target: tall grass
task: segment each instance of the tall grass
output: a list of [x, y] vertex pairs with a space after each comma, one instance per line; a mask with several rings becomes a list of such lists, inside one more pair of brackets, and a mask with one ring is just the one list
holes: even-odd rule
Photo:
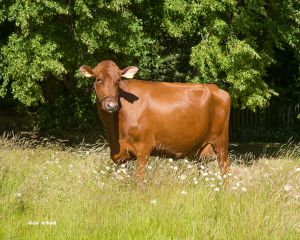
[[144, 239], [271, 239], [300, 239], [300, 157], [298, 145], [282, 152], [275, 158], [262, 158], [249, 165], [233, 164], [231, 172], [227, 177], [225, 187], [216, 164], [197, 167], [194, 163], [183, 159], [178, 161], [162, 158], [152, 158], [148, 167], [146, 179], [142, 185], [133, 182], [134, 162], [117, 167], [110, 161], [107, 148], [101, 145], [82, 146], [77, 148], [67, 148], [60, 144], [45, 144], [41, 145], [16, 138], [11, 141], [2, 136], [0, 140], [0, 239]]

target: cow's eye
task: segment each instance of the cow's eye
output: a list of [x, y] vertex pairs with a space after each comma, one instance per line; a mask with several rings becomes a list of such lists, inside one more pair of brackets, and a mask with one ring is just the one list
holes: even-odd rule
[[96, 79], [97, 83], [102, 83], [104, 81], [101, 79]]

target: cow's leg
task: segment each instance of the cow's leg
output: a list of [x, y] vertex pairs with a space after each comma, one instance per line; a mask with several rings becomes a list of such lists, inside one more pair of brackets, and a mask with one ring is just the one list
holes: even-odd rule
[[145, 145], [144, 144], [140, 144], [136, 146], [136, 152], [137, 164], [136, 168], [135, 179], [138, 181], [142, 181], [144, 177], [146, 168], [146, 166], [148, 163], [151, 151], [151, 149]]
[[114, 162], [114, 163], [118, 164], [122, 164], [133, 158], [132, 154], [131, 153], [133, 150], [131, 146], [126, 144], [120, 144], [120, 148], [118, 150], [114, 149], [111, 149], [111, 157]]
[[213, 144], [214, 150], [217, 156], [221, 172], [222, 176], [226, 175], [228, 173], [230, 165], [230, 161], [228, 157], [228, 144], [225, 144], [221, 142], [215, 144]]

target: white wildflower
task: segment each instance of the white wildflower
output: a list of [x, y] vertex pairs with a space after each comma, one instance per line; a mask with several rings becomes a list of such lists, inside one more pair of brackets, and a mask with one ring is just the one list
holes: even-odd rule
[[297, 169], [296, 167], [296, 172], [300, 172], [300, 167], [298, 167]]
[[104, 168], [108, 171], [111, 169], [109, 168], [111, 167], [107, 166]]
[[197, 185], [199, 182], [196, 180], [194, 180], [194, 184]]
[[100, 170], [101, 174], [106, 174], [106, 172], [102, 170]]
[[88, 155], [91, 153], [88, 151], [86, 151], [85, 154]]
[[156, 205], [157, 204], [157, 200], [154, 199], [149, 202], [153, 205]]
[[182, 196], [183, 195], [187, 195], [187, 192], [183, 190], [184, 191], [181, 191]]
[[152, 166], [148, 165], [147, 168], [151, 170], [152, 168]]
[[186, 163], [190, 162], [186, 159], [184, 159], [184, 162]]
[[209, 181], [209, 178], [207, 177], [206, 176], [205, 181]]
[[293, 187], [291, 185], [287, 184], [285, 185], [284, 186], [284, 190], [287, 192], [291, 190], [292, 190]]
[[176, 171], [179, 169], [177, 168], [179, 167], [175, 166], [172, 168]]
[[213, 188], [215, 187], [215, 184], [210, 184], [210, 187]]
[[243, 186], [240, 190], [243, 192], [246, 192], [248, 190], [244, 187]]
[[220, 175], [218, 175], [217, 178], [218, 180], [222, 180], [222, 176]]
[[217, 192], [221, 189], [219, 187], [215, 187], [214, 190], [216, 192]]
[[93, 173], [97, 174], [98, 172], [96, 170], [92, 170]]
[[21, 197], [23, 195], [19, 192], [17, 193], [16, 194], [17, 197]]
[[192, 168], [192, 165], [188, 164], [190, 165], [187, 165], [187, 168], [190, 169]]
[[202, 164], [200, 167], [203, 171], [205, 168]]
[[233, 190], [237, 190], [239, 188], [235, 186], [232, 187]]
[[186, 176], [185, 175], [181, 175], [179, 176], [180, 180], [185, 180], [186, 178]]
[[208, 176], [208, 174], [209, 173], [205, 172], [201, 175], [206, 176]]
[[125, 168], [127, 166], [125, 164], [121, 164], [121, 168]]
[[69, 164], [69, 167], [72, 168], [73, 168], [73, 165]]
[[174, 161], [172, 160], [174, 159], [170, 158], [168, 160], [170, 163]]
[[211, 181], [214, 181], [216, 179], [214, 178], [210, 178]]

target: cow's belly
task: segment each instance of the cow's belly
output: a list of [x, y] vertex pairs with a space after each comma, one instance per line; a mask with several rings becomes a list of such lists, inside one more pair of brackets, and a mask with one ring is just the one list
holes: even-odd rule
[[157, 129], [153, 129], [155, 132], [155, 137], [156, 149], [160, 149], [171, 153], [177, 155], [185, 155], [190, 153], [194, 151], [203, 145], [208, 138], [210, 130], [210, 126], [208, 117], [202, 114], [198, 114], [197, 117], [191, 117], [187, 120], [186, 116], [182, 116], [181, 121], [177, 121], [171, 117], [166, 119], [165, 117], [162, 121], [158, 121], [157, 125]]

